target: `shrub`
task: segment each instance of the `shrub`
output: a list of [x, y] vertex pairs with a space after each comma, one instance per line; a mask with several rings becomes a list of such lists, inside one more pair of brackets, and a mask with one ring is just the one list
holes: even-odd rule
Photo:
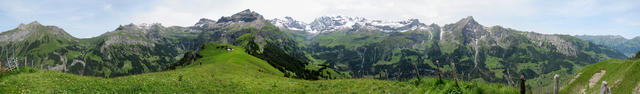
[[636, 60], [640, 58], [639, 54], [640, 56], [640, 51], [638, 52], [633, 56], [629, 59], [634, 60]]

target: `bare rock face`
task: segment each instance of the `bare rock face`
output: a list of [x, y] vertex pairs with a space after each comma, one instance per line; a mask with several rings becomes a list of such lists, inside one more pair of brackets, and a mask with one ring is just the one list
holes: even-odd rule
[[443, 27], [444, 29], [444, 31], [455, 31], [455, 33], [460, 33], [455, 36], [454, 36], [456, 40], [460, 41], [465, 44], [473, 44], [475, 40], [481, 38], [482, 36], [486, 36], [490, 33], [485, 29], [486, 28], [474, 20], [472, 16], [468, 16], [467, 18], [463, 18], [463, 19], [453, 24], [448, 24]]
[[56, 38], [68, 40], [73, 38], [70, 34], [66, 33], [63, 29], [53, 26], [44, 26], [39, 23], [35, 21], [28, 24], [20, 24], [18, 28], [6, 32], [2, 32], [0, 35], [0, 43], [5, 42], [13, 42], [22, 41], [26, 39], [34, 39], [36, 40], [44, 38], [45, 36], [56, 37]]
[[216, 22], [216, 21], [209, 19], [205, 18], [201, 18], [195, 25], [196, 26], [200, 26], [201, 27], [202, 26], [215, 24]]
[[218, 21], [217, 23], [236, 22], [252, 22], [258, 20], [264, 20], [264, 18], [259, 14], [255, 12], [248, 9], [247, 9], [243, 11], [235, 14], [229, 17], [221, 17]]
[[225, 30], [232, 31], [229, 29], [234, 28], [244, 28], [248, 27], [261, 28], [266, 24], [264, 23], [269, 23], [263, 17], [263, 16], [255, 12], [248, 9], [244, 10], [231, 16], [221, 17], [217, 22], [209, 19], [201, 19], [193, 28], [203, 31], [221, 30]]
[[533, 40], [534, 44], [536, 44], [536, 46], [541, 46], [543, 42], [544, 43], [550, 43], [555, 46], [558, 51], [563, 54], [567, 56], [576, 56], [577, 52], [578, 54], [578, 49], [576, 49], [575, 45], [572, 43], [555, 35], [547, 35], [535, 33], [527, 33], [527, 37], [532, 40]]
[[30, 35], [28, 34], [32, 32], [22, 31], [16, 31], [18, 32], [14, 31], [15, 32], [6, 31], [8, 32], [3, 32], [2, 36], [1, 34], [0, 37], [0, 42], [8, 42], [21, 41], [25, 39], [27, 35]]
[[159, 24], [154, 24], [150, 25], [146, 24], [138, 25], [132, 24], [127, 25], [118, 27], [115, 31], [109, 32], [104, 34], [105, 40], [104, 39], [104, 43], [100, 48], [101, 52], [105, 52], [105, 48], [110, 47], [110, 46], [115, 44], [128, 45], [142, 45], [148, 47], [155, 47], [154, 43], [159, 39], [152, 36], [152, 34], [156, 32], [154, 32], [154, 28], [165, 28]]

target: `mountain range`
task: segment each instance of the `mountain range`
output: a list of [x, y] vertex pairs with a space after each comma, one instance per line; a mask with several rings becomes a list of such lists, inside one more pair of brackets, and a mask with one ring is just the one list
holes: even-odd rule
[[[301, 52], [296, 52], [297, 47], [295, 43], [287, 37], [282, 36], [275, 26], [269, 24], [260, 14], [246, 10], [228, 17], [223, 17], [216, 21], [206, 19], [202, 19], [193, 26], [187, 27], [180, 27], [176, 26], [166, 27], [159, 24], [144, 24], [138, 25], [134, 24], [124, 25], [120, 26], [114, 30], [103, 34], [97, 37], [80, 39], [71, 36], [58, 27], [52, 26], [45, 26], [35, 22], [20, 25], [18, 28], [8, 31], [0, 33], [1, 38], [0, 45], [3, 54], [0, 57], [7, 58], [7, 62], [13, 62], [18, 61], [17, 66], [29, 66], [41, 69], [46, 69], [83, 75], [99, 76], [104, 77], [113, 77], [166, 70], [175, 65], [189, 52], [194, 52], [201, 49], [202, 44], [210, 42], [242, 45], [249, 45], [256, 48], [246, 49], [255, 52], [250, 54], [263, 58], [270, 62], [277, 68], [283, 71], [290, 71], [300, 77], [307, 76], [304, 68], [307, 64], [307, 59], [300, 57]], [[274, 54], [283, 54], [278, 57], [273, 57]], [[265, 51], [264, 49], [275, 49]], [[317, 77], [308, 77], [313, 78], [317, 79]]]
[[[523, 75], [529, 80], [528, 87], [540, 90], [551, 88], [551, 78], [554, 73], [569, 76], [584, 66], [612, 58], [627, 58], [621, 51], [580, 39], [575, 36], [526, 32], [500, 26], [484, 26], [475, 21], [471, 15], [454, 23], [442, 25], [421, 23], [416, 18], [402, 21], [390, 21], [372, 20], [360, 17], [332, 16], [319, 17], [310, 23], [305, 23], [289, 17], [273, 19], [266, 19], [256, 12], [247, 9], [238, 13], [215, 20], [202, 18], [192, 26], [185, 27], [175, 26], [166, 27], [159, 24], [132, 24], [119, 26], [114, 30], [93, 38], [75, 38], [57, 27], [41, 25], [37, 22], [21, 24], [18, 28], [0, 33], [1, 58], [7, 58], [7, 62], [19, 61], [18, 66], [25, 66], [91, 76], [112, 77], [169, 70], [173, 67], [191, 63], [198, 58], [197, 54], [192, 54], [202, 49], [205, 43], [229, 44], [241, 47], [249, 54], [265, 61], [289, 77], [307, 79], [368, 78], [395, 80], [403, 80], [418, 76], [436, 76], [436, 67], [441, 67], [445, 74], [457, 74], [459, 79], [474, 81], [481, 81], [516, 84], [516, 79]], [[456, 72], [449, 66], [455, 62]], [[451, 79], [453, 75], [444, 75]], [[560, 80], [567, 81], [568, 77]]]
[[369, 30], [376, 30], [388, 32], [402, 32], [412, 30], [426, 30], [428, 26], [423, 23], [420, 23], [418, 19], [412, 19], [401, 21], [393, 21], [371, 20], [360, 17], [336, 16], [324, 16], [322, 17], [316, 18], [313, 22], [309, 23], [305, 23], [294, 19], [290, 17], [278, 18], [273, 19], [269, 21], [276, 26], [291, 30], [295, 30], [306, 31], [312, 33], [328, 33], [345, 29], [349, 29], [355, 27], [361, 28], [365, 28]]
[[[324, 64], [335, 69], [340, 72], [350, 73], [352, 77], [372, 77], [379, 76], [383, 79], [393, 79], [400, 80], [418, 75], [437, 76], [436, 67], [448, 66], [452, 63], [456, 63], [458, 70], [455, 74], [463, 74], [462, 79], [516, 84], [515, 80], [521, 75], [532, 80], [529, 85], [535, 89], [544, 93], [544, 89], [551, 89], [552, 79], [553, 74], [560, 74], [567, 77], [560, 80], [565, 82], [572, 74], [583, 66], [612, 58], [624, 59], [628, 57], [617, 50], [582, 40], [573, 36], [555, 34], [551, 35], [532, 32], [526, 32], [500, 26], [487, 27], [480, 24], [470, 16], [454, 23], [441, 26], [436, 24], [427, 25], [414, 19], [403, 21], [383, 21], [354, 17], [334, 16], [336, 17], [321, 17], [308, 24], [286, 17], [282, 19], [274, 19], [269, 21], [294, 37], [316, 64]], [[444, 67], [445, 74], [452, 72], [450, 68]], [[419, 71], [414, 71], [414, 63]], [[439, 66], [434, 62], [438, 62], [443, 65]]]
[[640, 51], [640, 37], [636, 37], [631, 39], [628, 39], [618, 35], [576, 35], [575, 37], [601, 45], [616, 49], [624, 54], [629, 57], [633, 56], [637, 53], [636, 52]]

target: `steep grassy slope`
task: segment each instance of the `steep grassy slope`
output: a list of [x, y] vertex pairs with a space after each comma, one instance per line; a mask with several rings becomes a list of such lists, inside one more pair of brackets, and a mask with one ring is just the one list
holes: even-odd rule
[[636, 94], [640, 93], [640, 60], [627, 60], [611, 59], [584, 67], [582, 70], [578, 71], [574, 77], [578, 77], [572, 82], [566, 82], [568, 85], [560, 91], [563, 94], [573, 94], [585, 92], [588, 94], [594, 94], [600, 92], [601, 85], [603, 81], [606, 81], [613, 94]]
[[[250, 55], [246, 54], [242, 48], [228, 45], [210, 44], [206, 44], [205, 49], [198, 53], [204, 57], [197, 60], [196, 63], [175, 70], [118, 77], [114, 78], [105, 78], [81, 76], [45, 70], [27, 69], [22, 70], [18, 73], [0, 76], [0, 91], [7, 93], [96, 93], [117, 92], [121, 93], [144, 92], [183, 93], [210, 93], [214, 92], [225, 93], [320, 93], [402, 93], [417, 92], [440, 93], [453, 93], [457, 92], [470, 93], [518, 93], [514, 88], [500, 85], [481, 83], [483, 82], [473, 83], [469, 82], [461, 83], [462, 89], [453, 88], [453, 82], [447, 81], [443, 84], [437, 84], [437, 79], [424, 79], [420, 81], [415, 80], [403, 82], [366, 79], [353, 79], [323, 80], [313, 81], [294, 79], [282, 77], [284, 74], [264, 61]], [[229, 51], [225, 48], [232, 48], [234, 51]], [[197, 64], [202, 61], [202, 65]]]

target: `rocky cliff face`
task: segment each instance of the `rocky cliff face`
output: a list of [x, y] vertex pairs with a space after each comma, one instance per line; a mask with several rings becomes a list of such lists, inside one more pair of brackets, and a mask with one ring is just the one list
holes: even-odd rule
[[41, 39], [45, 37], [55, 37], [60, 39], [69, 40], [74, 38], [62, 29], [54, 26], [44, 26], [39, 23], [35, 21], [28, 24], [21, 24], [15, 29], [9, 31], [3, 32], [0, 35], [0, 43], [15, 42], [17, 42], [27, 40], [37, 40]]
[[238, 22], [249, 22], [260, 21], [264, 21], [265, 19], [259, 14], [255, 12], [248, 9], [247, 9], [243, 11], [235, 14], [231, 16], [227, 17], [221, 17], [218, 21], [217, 23], [221, 23]]
[[215, 24], [217, 22], [215, 21], [210, 19], [204, 18], [202, 18], [193, 26], [200, 27], [207, 25]]

